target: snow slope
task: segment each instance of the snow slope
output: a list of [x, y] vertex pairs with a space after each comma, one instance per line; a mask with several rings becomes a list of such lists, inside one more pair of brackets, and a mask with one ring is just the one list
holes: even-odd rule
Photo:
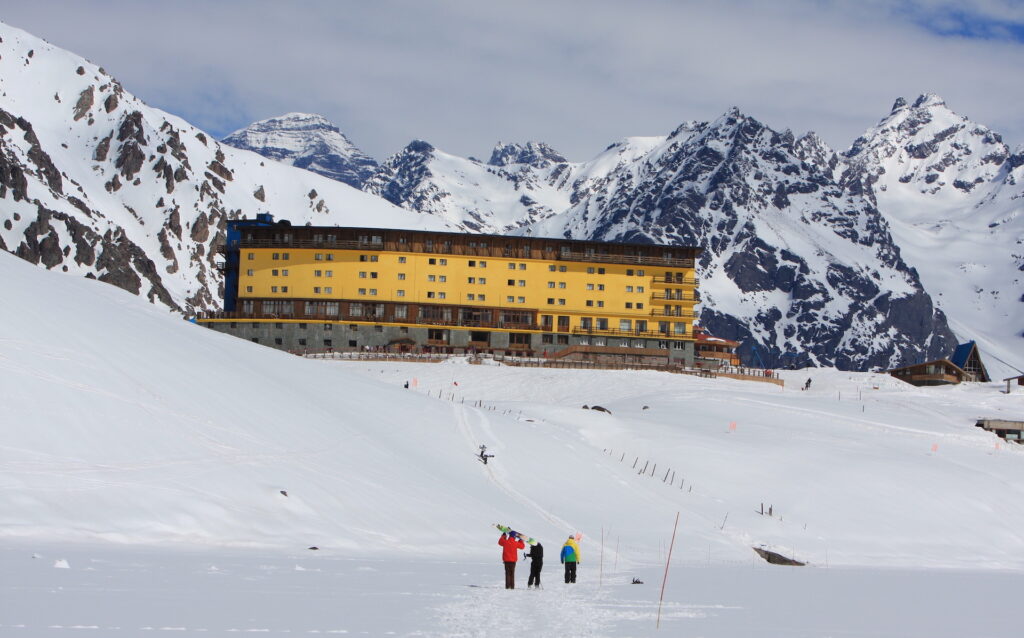
[[[492, 555], [492, 522], [507, 521], [548, 542], [577, 529], [593, 540], [604, 526], [622, 537], [630, 562], [657, 562], [666, 524], [677, 509], [684, 513], [680, 556], [748, 561], [751, 545], [770, 545], [816, 564], [1024, 569], [1024, 512], [1007, 506], [1024, 490], [1023, 448], [998, 446], [995, 437], [972, 426], [976, 416], [1020, 417], [1024, 395], [1001, 395], [991, 385], [921, 390], [879, 375], [815, 371], [812, 391], [760, 384], [652, 373], [523, 369], [467, 365], [345, 363], [304, 360], [179, 321], [116, 288], [41, 271], [2, 254], [0, 273], [10, 300], [0, 312], [6, 335], [0, 343], [0, 399], [5, 408], [0, 500], [0, 537], [297, 548], [312, 545], [363, 555]], [[485, 467], [473, 455], [482, 442], [498, 456]], [[761, 502], [773, 506], [774, 518], [754, 513]], [[638, 476], [633, 460], [641, 467], [649, 462], [654, 476]], [[614, 414], [579, 409], [598, 402]], [[424, 533], [434, 539], [427, 547], [415, 539]], [[665, 472], [677, 473], [671, 486], [663, 482]]]

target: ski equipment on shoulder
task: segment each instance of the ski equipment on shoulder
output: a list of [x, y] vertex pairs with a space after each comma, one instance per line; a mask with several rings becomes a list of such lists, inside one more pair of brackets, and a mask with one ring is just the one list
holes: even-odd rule
[[[522, 534], [517, 533], [517, 537], [521, 538], [525, 542], [531, 546], [536, 545], [538, 541], [532, 537], [528, 537]], [[511, 527], [499, 524], [495, 524], [495, 527], [505, 534], [508, 534], [513, 531]]]

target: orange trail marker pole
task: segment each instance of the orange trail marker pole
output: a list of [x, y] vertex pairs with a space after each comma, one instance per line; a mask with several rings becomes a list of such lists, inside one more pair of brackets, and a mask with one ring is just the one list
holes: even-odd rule
[[661, 591], [659, 599], [659, 605], [656, 625], [656, 629], [660, 629], [660, 619], [662, 607], [664, 592], [667, 581], [672, 552], [678, 524], [679, 516], [679, 512], [677, 512], [670, 547], [668, 553]]

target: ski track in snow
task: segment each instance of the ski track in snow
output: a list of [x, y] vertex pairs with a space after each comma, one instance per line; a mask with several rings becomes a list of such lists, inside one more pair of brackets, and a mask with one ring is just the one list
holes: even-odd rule
[[[575, 529], [569, 523], [553, 514], [514, 488], [505, 478], [498, 475], [493, 464], [482, 464], [485, 473], [491, 482], [517, 502], [533, 510], [556, 527], [567, 530]], [[458, 427], [472, 452], [479, 449], [476, 441], [481, 440], [480, 436], [474, 437], [474, 433], [467, 417], [467, 409], [463, 404], [453, 406]], [[501, 448], [501, 441], [491, 426], [489, 418], [481, 411], [475, 410], [478, 417], [479, 427], [489, 440], [498, 442], [497, 450]]]

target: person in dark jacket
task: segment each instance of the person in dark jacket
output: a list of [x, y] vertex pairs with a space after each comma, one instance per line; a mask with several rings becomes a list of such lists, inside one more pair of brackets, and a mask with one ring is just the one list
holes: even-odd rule
[[526, 556], [532, 559], [528, 583], [528, 587], [535, 587], [540, 588], [540, 575], [543, 565], [543, 547], [539, 541], [536, 545], [532, 546]]
[[518, 533], [514, 531], [510, 531], [506, 534], [502, 534], [497, 543], [503, 547], [502, 558], [505, 569], [505, 589], [515, 589], [514, 576], [515, 568], [518, 557], [518, 550], [525, 548], [525, 544], [519, 537]]

